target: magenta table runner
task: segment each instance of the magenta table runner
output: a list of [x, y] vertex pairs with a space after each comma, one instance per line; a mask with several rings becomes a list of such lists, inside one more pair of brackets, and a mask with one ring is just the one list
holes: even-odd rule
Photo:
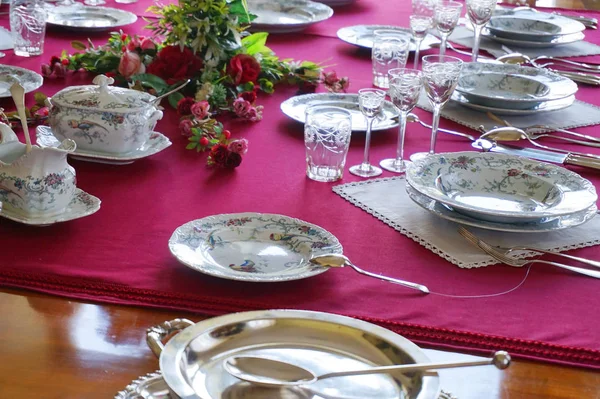
[[[90, 217], [39, 229], [0, 219], [0, 284], [86, 300], [192, 311], [210, 315], [255, 309], [289, 308], [325, 311], [357, 317], [383, 325], [419, 343], [442, 348], [482, 352], [505, 348], [518, 357], [600, 369], [599, 281], [536, 265], [524, 285], [508, 295], [482, 299], [452, 299], [422, 294], [356, 274], [350, 269], [337, 269], [306, 280], [274, 284], [244, 283], [208, 277], [185, 267], [170, 255], [166, 242], [177, 227], [189, 221], [213, 214], [243, 212], [279, 213], [318, 224], [336, 235], [344, 246], [346, 255], [365, 269], [428, 285], [433, 291], [469, 295], [499, 292], [515, 286], [522, 278], [525, 270], [499, 266], [471, 270], [459, 269], [333, 193], [330, 184], [314, 183], [304, 176], [303, 126], [287, 118], [279, 109], [280, 102], [295, 94], [293, 88], [280, 87], [274, 95], [258, 99], [265, 108], [263, 121], [253, 124], [230, 121], [226, 124], [234, 136], [248, 138], [251, 147], [241, 166], [234, 171], [213, 171], [205, 167], [205, 155], [185, 150], [185, 140], [177, 130], [177, 116], [170, 109], [156, 129], [172, 139], [174, 145], [156, 156], [120, 167], [71, 160], [77, 172], [78, 187], [102, 199], [102, 209]], [[341, 75], [350, 76], [351, 92], [370, 85], [370, 56], [333, 37], [297, 34], [270, 37], [270, 45], [280, 56], [326, 62]], [[84, 34], [49, 30], [44, 57], [23, 60], [9, 53], [2, 62], [38, 70], [41, 63], [68, 47], [70, 40], [87, 38]], [[374, 132], [371, 155], [374, 162], [394, 154], [397, 131]], [[407, 153], [428, 149], [429, 132], [420, 126], [410, 125], [407, 140]], [[50, 95], [66, 85], [89, 83], [91, 77], [81, 73], [64, 80], [49, 77], [41, 90]], [[445, 151], [470, 150], [470, 144], [458, 138], [440, 135], [438, 149]], [[364, 134], [354, 134], [347, 164], [360, 163], [363, 154]], [[385, 15], [400, 3], [357, 0], [357, 9], [382, 7], [375, 15]], [[597, 104], [598, 89], [582, 87], [577, 98]], [[340, 12], [331, 21], [340, 26], [356, 23]], [[590, 248], [575, 251], [578, 255], [600, 258], [600, 249]], [[143, 20], [124, 30], [131, 33], [142, 32]], [[597, 174], [581, 170], [582, 175], [600, 184]], [[599, 135], [597, 126], [579, 129], [590, 135]], [[587, 32], [588, 40], [599, 41], [600, 34]], [[443, 126], [460, 130], [459, 125], [443, 120]], [[106, 33], [92, 36], [99, 43], [107, 39]], [[423, 120], [431, 121], [431, 114], [418, 110]], [[342, 183], [358, 180], [347, 173]], [[12, 108], [10, 100], [2, 100], [0, 106]], [[376, 19], [361, 22], [379, 23]]]

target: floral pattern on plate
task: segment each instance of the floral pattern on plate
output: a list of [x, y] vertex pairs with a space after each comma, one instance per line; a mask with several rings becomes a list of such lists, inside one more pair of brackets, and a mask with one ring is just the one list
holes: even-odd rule
[[315, 225], [296, 219], [281, 215], [253, 213], [241, 213], [212, 216], [186, 223], [175, 230], [169, 241], [170, 251], [180, 262], [193, 269], [213, 276], [235, 280], [265, 282], [296, 280], [319, 274], [329, 269], [310, 264], [309, 260], [311, 256], [327, 253], [342, 253], [342, 247], [337, 238], [327, 231]]
[[30, 92], [40, 87], [43, 83], [43, 76], [28, 69], [7, 65], [0, 65], [0, 98], [11, 97], [10, 88], [14, 83], [20, 83], [23, 87], [26, 93]]
[[573, 172], [561, 167], [505, 154], [465, 152], [432, 155], [411, 165], [407, 172], [407, 182], [421, 194], [451, 207], [456, 211], [479, 219], [497, 222], [522, 222], [540, 220], [544, 218], [568, 215], [585, 210], [594, 205], [597, 199], [596, 191], [592, 183]]
[[[70, 156], [76, 159], [92, 162], [118, 165], [129, 164], [135, 161], [155, 154], [169, 147], [172, 143], [167, 137], [157, 132], [152, 132], [147, 142], [141, 148], [125, 154], [112, 154], [100, 153], [76, 149]], [[43, 147], [57, 147], [60, 143], [53, 133], [50, 127], [41, 125], [36, 128], [37, 144]]]
[[487, 27], [494, 35], [516, 39], [546, 41], [551, 40], [559, 36], [569, 35], [579, 33], [585, 30], [585, 26], [581, 23], [572, 19], [557, 15], [547, 14], [547, 18], [540, 18], [537, 13], [527, 15], [493, 16], [489, 22]]
[[65, 210], [61, 213], [57, 215], [47, 216], [29, 216], [21, 214], [17, 214], [4, 209], [0, 212], [0, 216], [23, 224], [39, 226], [46, 226], [61, 222], [64, 222], [88, 216], [98, 211], [100, 208], [101, 201], [96, 197], [89, 194], [79, 189], [75, 189], [75, 192], [71, 201]]

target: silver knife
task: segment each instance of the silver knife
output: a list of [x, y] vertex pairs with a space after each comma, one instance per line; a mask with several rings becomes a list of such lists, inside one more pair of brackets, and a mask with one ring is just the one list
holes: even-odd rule
[[568, 154], [560, 153], [534, 148], [526, 148], [497, 143], [489, 140], [479, 139], [472, 142], [472, 147], [488, 152], [494, 152], [525, 157], [532, 159], [564, 165], [573, 165], [600, 170], [600, 159], [593, 158], [569, 153]]

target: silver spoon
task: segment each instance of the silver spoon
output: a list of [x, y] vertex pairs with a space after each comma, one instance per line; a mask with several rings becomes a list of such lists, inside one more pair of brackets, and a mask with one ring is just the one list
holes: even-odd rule
[[169, 91], [159, 96], [152, 100], [150, 101], [154, 104], [159, 104], [161, 100], [169, 95], [178, 91], [185, 87], [186, 85], [190, 83], [191, 79], [187, 79], [184, 83]]
[[389, 282], [415, 289], [429, 295], [429, 289], [423, 285], [402, 280], [384, 276], [369, 272], [366, 271], [353, 264], [346, 256], [339, 254], [324, 254], [315, 256], [310, 259], [311, 263], [324, 267], [342, 267], [349, 266], [359, 273], [365, 275]]
[[[451, 130], [440, 128], [438, 128], [439, 131], [450, 134], [466, 138], [472, 141], [475, 141], [475, 138], [471, 135]], [[419, 118], [416, 114], [410, 113], [407, 118], [407, 122], [416, 122], [429, 129], [432, 129], [432, 126], [427, 124], [419, 119]]]
[[486, 365], [493, 365], [500, 369], [505, 369], [510, 365], [511, 359], [510, 355], [504, 351], [497, 351], [493, 357], [482, 360], [458, 362], [411, 364], [372, 367], [366, 369], [334, 372], [318, 375], [302, 367], [278, 360], [255, 356], [233, 356], [224, 361], [223, 366], [228, 373], [237, 378], [255, 384], [273, 387], [306, 385], [325, 379], [335, 377], [376, 374], [395, 372], [405, 373], [450, 368]]

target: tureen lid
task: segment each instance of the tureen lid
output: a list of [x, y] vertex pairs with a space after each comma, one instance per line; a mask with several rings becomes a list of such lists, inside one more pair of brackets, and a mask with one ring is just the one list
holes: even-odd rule
[[71, 86], [60, 91], [52, 97], [52, 102], [58, 105], [80, 108], [104, 110], [112, 112], [120, 112], [127, 113], [147, 108], [154, 105], [152, 103], [155, 97], [147, 93], [131, 89], [109, 86], [114, 83], [114, 79], [103, 75], [97, 75], [93, 81], [94, 85]]

